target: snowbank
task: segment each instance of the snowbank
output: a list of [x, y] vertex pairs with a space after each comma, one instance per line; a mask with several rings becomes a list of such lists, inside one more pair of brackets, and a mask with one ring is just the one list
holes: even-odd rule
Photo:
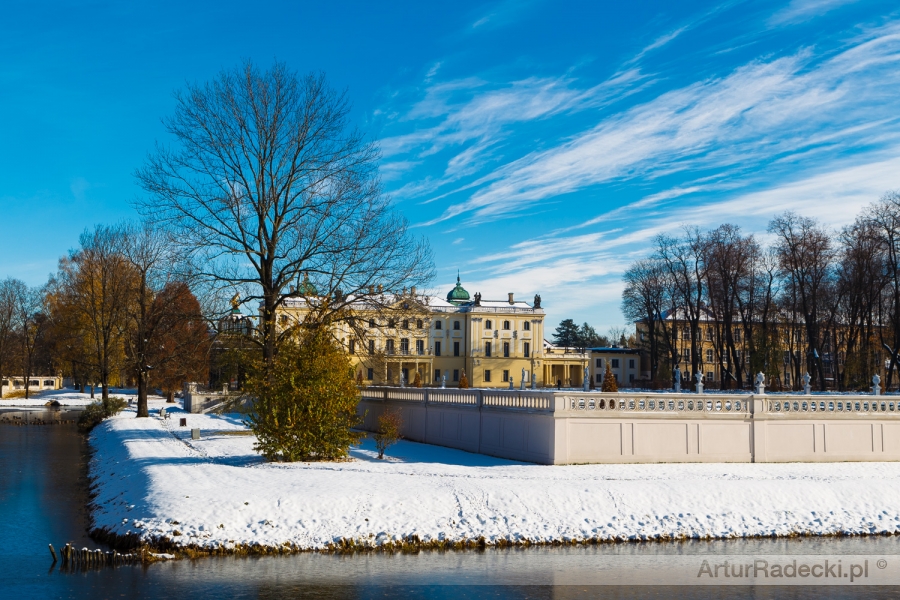
[[[162, 541], [214, 550], [257, 544], [273, 547], [289, 543], [295, 548], [319, 549], [351, 539], [373, 546], [414, 537], [422, 542], [475, 540], [483, 536], [487, 543], [727, 537], [809, 534], [867, 534], [900, 532], [900, 463], [775, 464], [696, 464], [538, 466], [403, 441], [389, 451], [390, 460], [379, 462], [371, 439], [352, 451], [352, 460], [340, 463], [267, 464], [252, 449], [254, 440], [236, 415], [219, 416], [173, 413], [168, 421], [155, 417], [162, 402], [153, 400], [151, 419], [136, 419], [130, 410], [96, 428], [91, 439], [97, 451], [90, 471], [97, 484], [94, 511], [95, 527], [116, 535], [138, 535], [145, 543]], [[201, 440], [190, 440], [190, 428], [201, 428]], [[179, 418], [187, 418], [188, 427], [179, 427]]]

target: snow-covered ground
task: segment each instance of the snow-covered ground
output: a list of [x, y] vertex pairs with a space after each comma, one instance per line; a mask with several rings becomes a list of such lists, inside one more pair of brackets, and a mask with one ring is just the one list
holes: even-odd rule
[[[376, 544], [417, 536], [421, 541], [446, 540], [528, 541], [646, 539], [673, 537], [725, 537], [848, 533], [859, 534], [900, 532], [900, 463], [777, 464], [690, 464], [539, 466], [404, 441], [390, 449], [390, 460], [378, 461], [371, 439], [352, 451], [352, 460], [338, 463], [269, 464], [252, 450], [254, 440], [237, 415], [187, 415], [170, 404], [171, 419], [158, 419], [162, 398], [151, 398], [151, 419], [136, 419], [131, 409], [97, 427], [91, 437], [97, 451], [90, 471], [98, 485], [94, 511], [95, 525], [117, 534], [137, 533], [147, 541], [168, 537], [171, 541], [214, 549], [253, 544], [276, 546], [289, 543], [302, 548], [323, 548], [344, 538]], [[201, 440], [191, 440], [190, 428], [200, 428]], [[178, 425], [181, 417], [188, 419], [186, 428]]]
[[[95, 398], [91, 399], [89, 393], [82, 394], [71, 389], [49, 390], [33, 393], [31, 398], [6, 398], [0, 399], [0, 408], [21, 408], [44, 407], [55, 401], [61, 406], [76, 407], [83, 407], [101, 398], [101, 391], [98, 387], [95, 392]], [[131, 399], [135, 398], [136, 391], [132, 389], [110, 389], [110, 395]]]

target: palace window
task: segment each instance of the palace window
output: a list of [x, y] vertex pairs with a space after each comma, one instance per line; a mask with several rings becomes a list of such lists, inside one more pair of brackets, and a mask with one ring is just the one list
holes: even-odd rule
[[370, 319], [368, 322], [368, 327], [371, 328], [375, 328], [376, 326], [375, 320], [374, 319]]
[[611, 359], [612, 363], [611, 367], [614, 368], [619, 368], [619, 359]]
[[504, 320], [503, 323], [503, 328], [504, 330], [508, 330], [511, 328], [510, 325], [510, 321], [506, 320]]
[[435, 356], [441, 356], [441, 342], [437, 341], [436, 340], [434, 347]]
[[416, 324], [417, 329], [422, 329], [423, 327], [423, 322], [421, 319], [417, 319]]
[[461, 329], [460, 325], [460, 321], [454, 321], [454, 325], [453, 329], [455, 330], [459, 330]]
[[489, 330], [492, 329], [492, 321], [489, 319], [485, 321], [485, 329]]
[[434, 374], [434, 380], [435, 382], [439, 382], [441, 378], [441, 373], [440, 369], [435, 369]]
[[425, 354], [424, 345], [424, 340], [416, 340], [416, 353], [419, 355], [423, 355]]
[[435, 321], [435, 329], [437, 330], [441, 330], [442, 328], [442, 321], [438, 320], [439, 321]]
[[371, 355], [375, 353], [375, 341], [373, 340], [369, 340], [368, 343], [368, 351], [370, 355]]
[[682, 352], [683, 360], [687, 362], [690, 361], [690, 349], [686, 348], [684, 348]]
[[741, 341], [741, 330], [737, 328], [736, 327], [733, 331], [733, 339], [736, 343]]
[[707, 372], [706, 375], [706, 379], [709, 383], [710, 382], [714, 381], [714, 373], [712, 372]]
[[410, 347], [409, 343], [409, 339], [404, 338], [400, 340], [400, 353], [404, 355], [408, 355]]
[[282, 324], [283, 325], [287, 324], [289, 319], [290, 318], [286, 315], [281, 315], [280, 320]]
[[43, 386], [45, 387], [50, 386], [54, 386], [55, 384], [56, 383], [52, 380], [44, 380]]
[[489, 370], [485, 370], [484, 373], [484, 381], [487, 382], [491, 382], [491, 371]]
[[709, 326], [706, 330], [706, 340], [708, 341], [712, 341], [713, 339], [713, 328]]
[[396, 327], [396, 323], [395, 319], [391, 318], [389, 319], [388, 320], [388, 328], [394, 328]]
[[635, 367], [635, 359], [629, 359], [629, 368], [634, 369]]
[[595, 362], [596, 369], [597, 368], [601, 368], [603, 367], [602, 358], [597, 358]]
[[458, 382], [459, 380], [459, 371], [458, 369], [454, 369], [453, 372], [453, 380], [454, 382]]
[[355, 340], [350, 339], [348, 345], [348, 349], [350, 354], [355, 354], [355, 347], [356, 345]]
[[527, 321], [523, 323], [523, 330], [528, 331], [530, 331], [530, 322]]
[[367, 371], [367, 379], [371, 381], [372, 380], [374, 379], [374, 369], [372, 368], [368, 368]]
[[509, 357], [510, 355], [510, 343], [508, 342], [503, 342], [503, 353], [504, 357]]
[[454, 356], [460, 356], [460, 342], [454, 342]]
[[509, 380], [509, 370], [503, 370], [502, 375], [502, 381], [504, 382], [508, 382]]
[[682, 328], [682, 339], [690, 339], [690, 328], [686, 326]]
[[485, 342], [485, 356], [487, 357], [491, 357], [492, 346], [492, 342]]
[[597, 383], [602, 383], [602, 374], [600, 373], [596, 373], [595, 378]]
[[529, 358], [530, 356], [530, 343], [528, 342], [524, 342], [523, 346], [524, 350], [524, 357]]
[[386, 354], [392, 355], [393, 354], [395, 349], [395, 344], [393, 339], [389, 339], [386, 341], [385, 350]]
[[706, 352], [706, 362], [711, 363], [714, 361], [713, 354], [713, 350], [711, 349], [707, 349]]
[[408, 319], [404, 319], [402, 322], [402, 328], [405, 329], [409, 329], [409, 321]]

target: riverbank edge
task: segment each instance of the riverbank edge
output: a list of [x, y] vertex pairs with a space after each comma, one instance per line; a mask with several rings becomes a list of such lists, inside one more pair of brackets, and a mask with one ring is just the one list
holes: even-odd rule
[[120, 552], [140, 552], [146, 563], [164, 560], [153, 554], [172, 554], [177, 559], [194, 559], [206, 557], [241, 556], [271, 556], [307, 553], [340, 554], [378, 553], [393, 554], [413, 554], [424, 551], [484, 551], [490, 549], [544, 547], [584, 546], [705, 541], [718, 541], [734, 539], [822, 538], [845, 537], [891, 537], [900, 535], [900, 530], [869, 533], [857, 533], [839, 532], [821, 534], [808, 532], [793, 532], [783, 535], [761, 535], [738, 538], [711, 536], [672, 536], [664, 535], [639, 539], [620, 537], [540, 541], [499, 539], [495, 542], [488, 541], [484, 538], [459, 540], [421, 540], [417, 536], [376, 544], [373, 540], [344, 538], [321, 547], [303, 547], [289, 541], [274, 546], [257, 543], [247, 544], [235, 544], [230, 547], [212, 548], [195, 543], [183, 544], [167, 536], [146, 538], [139, 534], [118, 534], [103, 528], [95, 528], [90, 533], [91, 538]]

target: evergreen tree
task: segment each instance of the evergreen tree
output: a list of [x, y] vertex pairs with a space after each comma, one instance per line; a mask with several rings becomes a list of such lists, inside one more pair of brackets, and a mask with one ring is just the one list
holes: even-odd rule
[[580, 339], [579, 332], [579, 328], [572, 319], [566, 319], [560, 322], [553, 335], [554, 344], [561, 347], [573, 347], [579, 345]]
[[618, 392], [617, 382], [615, 376], [612, 372], [610, 366], [608, 359], [606, 362], [606, 368], [601, 388], [601, 392]]

